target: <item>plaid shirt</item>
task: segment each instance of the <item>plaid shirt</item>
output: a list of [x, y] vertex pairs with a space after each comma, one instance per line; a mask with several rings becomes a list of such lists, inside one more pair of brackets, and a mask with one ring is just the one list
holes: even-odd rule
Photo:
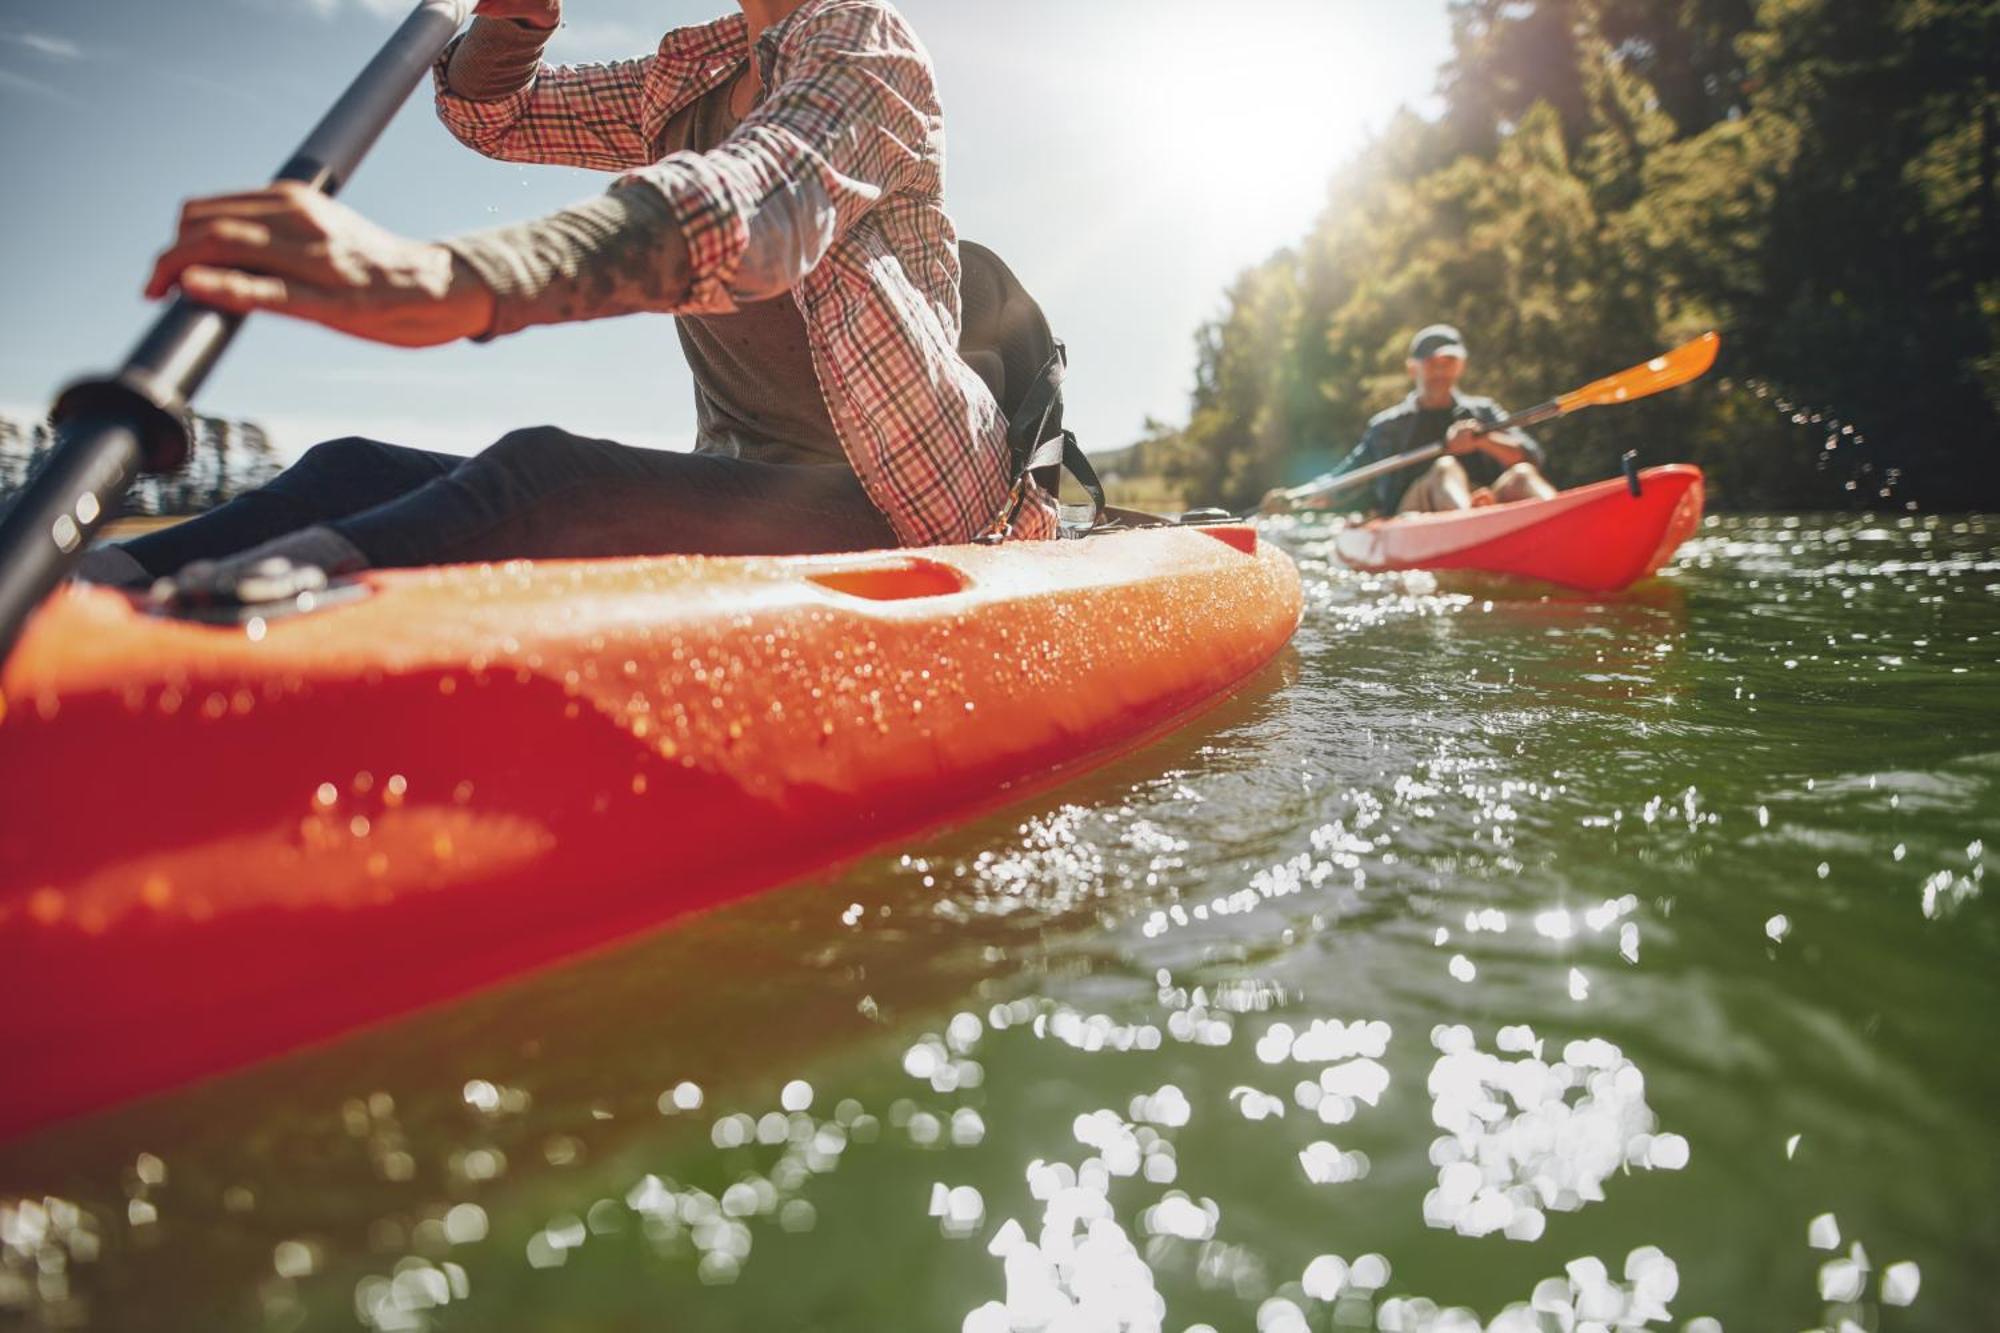
[[[541, 68], [526, 88], [498, 101], [471, 101], [448, 90], [449, 49], [436, 69], [438, 114], [460, 140], [492, 158], [618, 171], [661, 192], [686, 240], [693, 285], [671, 312], [718, 314], [789, 291], [802, 310], [822, 395], [847, 457], [869, 495], [906, 545], [959, 543], [985, 530], [1008, 501], [1006, 422], [989, 389], [957, 352], [961, 321], [957, 236], [943, 205], [944, 130], [930, 57], [900, 14], [881, 0], [810, 0], [757, 44], [763, 99], [727, 140], [708, 153], [658, 153], [662, 128], [675, 113], [724, 82], [750, 53], [742, 15], [669, 33], [653, 56], [608, 64]], [[1054, 501], [1035, 489], [1014, 528], [1015, 537], [1052, 537], [1057, 529]]]

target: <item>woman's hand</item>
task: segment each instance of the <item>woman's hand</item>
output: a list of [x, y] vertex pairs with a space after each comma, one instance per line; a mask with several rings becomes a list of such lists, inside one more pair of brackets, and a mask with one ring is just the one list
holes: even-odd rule
[[493, 293], [443, 246], [396, 236], [321, 193], [291, 182], [257, 191], [195, 200], [184, 206], [175, 243], [160, 256], [144, 290], [149, 298], [163, 297], [175, 286], [192, 301], [234, 313], [264, 310], [293, 316], [376, 342], [405, 347], [432, 346], [487, 332], [494, 319]]
[[474, 16], [498, 20], [513, 20], [529, 26], [552, 30], [561, 23], [561, 0], [479, 0], [474, 9]]

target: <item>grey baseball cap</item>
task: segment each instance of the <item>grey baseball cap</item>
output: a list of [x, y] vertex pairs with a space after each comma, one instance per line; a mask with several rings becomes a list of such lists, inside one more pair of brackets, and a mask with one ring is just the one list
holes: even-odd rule
[[1414, 336], [1410, 344], [1409, 357], [1414, 360], [1422, 360], [1441, 355], [1453, 356], [1463, 359], [1468, 355], [1463, 336], [1454, 326], [1440, 323], [1425, 327]]

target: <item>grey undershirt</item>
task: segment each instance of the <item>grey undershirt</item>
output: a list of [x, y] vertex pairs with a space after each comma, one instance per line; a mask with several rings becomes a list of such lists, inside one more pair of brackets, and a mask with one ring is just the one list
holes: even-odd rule
[[[533, 324], [565, 322], [669, 307], [683, 294], [666, 292], [657, 256], [661, 235], [677, 226], [664, 197], [653, 187], [634, 184], [537, 220], [457, 238], [446, 243], [496, 294], [496, 335]], [[677, 315], [677, 331], [693, 376], [697, 411], [697, 452], [726, 454], [764, 462], [848, 465], [818, 382], [804, 318], [795, 298], [786, 293], [724, 315]], [[453, 52], [446, 78], [453, 94], [480, 102], [515, 95], [534, 78], [549, 33], [512, 22], [477, 20]], [[656, 159], [681, 151], [706, 152], [726, 139], [737, 123], [729, 105], [732, 79], [671, 117], [653, 147]]]

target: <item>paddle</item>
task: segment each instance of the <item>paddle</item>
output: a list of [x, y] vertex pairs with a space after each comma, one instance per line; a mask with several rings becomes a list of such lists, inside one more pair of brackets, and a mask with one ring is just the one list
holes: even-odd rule
[[[1635, 401], [1687, 383], [1703, 375], [1714, 363], [1719, 349], [1719, 334], [1711, 331], [1647, 362], [1597, 380], [1561, 396], [1512, 415], [1481, 429], [1478, 434], [1489, 435], [1558, 418], [1587, 407], [1612, 405]], [[1323, 478], [1283, 491], [1287, 500], [1295, 504], [1351, 489], [1393, 472], [1432, 462], [1449, 452], [1443, 442], [1396, 455], [1331, 477]]]
[[[0, 521], [0, 662], [10, 652], [30, 612], [69, 574], [99, 527], [114, 515], [137, 472], [170, 472], [183, 464], [189, 450], [184, 416], [191, 398], [221, 357], [242, 320], [180, 297], [156, 320], [115, 374], [78, 381], [63, 391], [50, 414], [60, 433], [50, 457]], [[317, 125], [274, 179], [300, 182], [331, 195], [338, 192], [462, 24], [473, 0], [422, 0]]]

